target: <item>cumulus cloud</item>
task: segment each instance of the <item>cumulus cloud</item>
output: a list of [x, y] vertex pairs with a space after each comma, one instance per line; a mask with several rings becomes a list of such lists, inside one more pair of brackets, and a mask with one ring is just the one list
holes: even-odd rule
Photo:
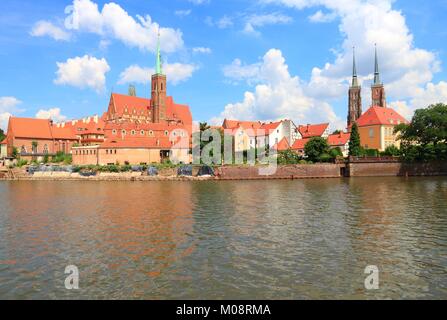
[[70, 33], [57, 26], [56, 27], [53, 23], [46, 21], [38, 21], [34, 26], [31, 31], [30, 34], [35, 37], [39, 37], [48, 36], [58, 41], [69, 41], [71, 37]]
[[205, 47], [196, 47], [192, 49], [193, 53], [194, 53], [211, 54], [212, 52], [213, 51], [209, 48]]
[[62, 122], [68, 119], [67, 118], [67, 117], [61, 114], [61, 109], [59, 108], [51, 108], [47, 110], [43, 109], [42, 109], [37, 112], [36, 117], [38, 119], [50, 119], [56, 122]]
[[217, 117], [210, 120], [211, 123], [217, 124], [222, 122], [224, 118], [231, 119], [254, 120], [274, 120], [288, 118], [293, 120], [297, 123], [323, 122], [327, 121], [332, 123], [336, 127], [343, 128], [343, 122], [336, 115], [329, 104], [315, 99], [306, 95], [303, 89], [303, 84], [299, 77], [291, 75], [281, 51], [276, 49], [271, 49], [264, 56], [262, 62], [249, 65], [243, 65], [239, 60], [235, 60], [231, 66], [223, 72], [233, 77], [238, 73], [248, 80], [255, 80], [259, 82], [255, 87], [253, 92], [249, 91], [245, 93], [243, 101], [226, 105], [223, 112]]
[[192, 10], [190, 9], [186, 10], [177, 10], [173, 13], [177, 16], [180, 17], [184, 17], [189, 16], [192, 12]]
[[308, 17], [311, 22], [318, 23], [326, 23], [331, 22], [336, 19], [336, 14], [334, 13], [324, 13], [320, 10], [314, 14]]
[[174, 52], [182, 48], [184, 44], [181, 31], [170, 28], [163, 28], [157, 23], [153, 21], [149, 15], [132, 17], [118, 4], [111, 2], [104, 5], [101, 11], [96, 3], [90, 0], [74, 0], [72, 5], [65, 11], [68, 15], [65, 21], [65, 27], [69, 30], [73, 30], [92, 33], [105, 37], [116, 39], [131, 47], [135, 47], [145, 51], [155, 52], [157, 46], [158, 32], [160, 32], [161, 44], [161, 49], [165, 52]]
[[[171, 64], [167, 64], [163, 65], [163, 70], [167, 77], [168, 82], [172, 83], [174, 85], [187, 80], [192, 77], [192, 74], [198, 69], [197, 66], [190, 64], [175, 63]], [[120, 78], [118, 84], [134, 83], [138, 83], [145, 84], [149, 83], [151, 79], [151, 75], [155, 73], [155, 70], [152, 68], [144, 68], [137, 65], [130, 66], [121, 73]]]
[[235, 59], [231, 64], [223, 67], [223, 72], [225, 77], [235, 83], [237, 83], [242, 80], [246, 81], [250, 84], [252, 84], [260, 81], [260, 70], [262, 65], [261, 63], [245, 64], [239, 59]]
[[[433, 52], [415, 47], [414, 38], [407, 25], [403, 13], [394, 9], [392, 0], [369, 1], [359, 0], [320, 0], [260, 0], [265, 3], [275, 3], [300, 10], [306, 8], [323, 7], [330, 12], [331, 18], [340, 20], [339, 29], [344, 38], [340, 50], [335, 52], [335, 60], [321, 68], [316, 67], [312, 73], [312, 90], [316, 97], [328, 88], [327, 85], [345, 86], [345, 90], [336, 89], [330, 95], [334, 97], [345, 95], [348, 87], [347, 76], [351, 75], [352, 61], [352, 47], [355, 45], [358, 65], [358, 71], [365, 85], [369, 86], [372, 76], [374, 64], [374, 44], [377, 43], [379, 51], [381, 74], [389, 97], [410, 103], [416, 97], [426, 90], [433, 78], [433, 74], [439, 71], [440, 63]], [[326, 15], [317, 11], [312, 20], [321, 22], [330, 18]], [[365, 101], [370, 101], [370, 92], [365, 88], [363, 92]]]
[[255, 29], [266, 25], [285, 24], [292, 22], [293, 20], [292, 18], [286, 15], [278, 13], [270, 13], [268, 14], [255, 14], [248, 17], [247, 16], [244, 29], [244, 33], [257, 35], [260, 33]]
[[65, 62], [57, 62], [58, 69], [57, 73], [57, 77], [54, 81], [55, 84], [60, 85], [68, 85], [80, 88], [91, 88], [99, 92], [103, 91], [105, 89], [106, 73], [110, 71], [110, 68], [105, 58], [99, 59], [86, 55], [82, 57], [77, 57], [69, 59]]
[[16, 107], [22, 103], [19, 99], [18, 99], [14, 97], [0, 97], [0, 128], [6, 132], [9, 119], [13, 114], [12, 113], [20, 112], [24, 111], [19, 109]]

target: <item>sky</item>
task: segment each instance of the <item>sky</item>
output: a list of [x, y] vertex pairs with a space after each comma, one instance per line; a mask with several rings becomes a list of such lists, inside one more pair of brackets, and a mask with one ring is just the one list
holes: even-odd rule
[[439, 102], [447, 103], [447, 74], [444, 64], [447, 59], [447, 0], [420, 1], [414, 0], [174, 0], [167, 1], [133, 0], [100, 1], [96, 0], [21, 0], [0, 0], [0, 128], [6, 129], [9, 116], [49, 118], [60, 122], [106, 112], [111, 92], [127, 93], [129, 84], [136, 86], [138, 96], [150, 97], [149, 79], [154, 69], [158, 32], [160, 36], [164, 70], [168, 78], [168, 94], [173, 96], [176, 102], [190, 105], [194, 120], [220, 125], [224, 119], [273, 121], [280, 119], [291, 119], [297, 124], [329, 122], [335, 130], [346, 127], [348, 90], [352, 72], [353, 47], [355, 47], [359, 78], [362, 85], [363, 109], [367, 109], [371, 102], [370, 90], [374, 69], [374, 46], [378, 48], [381, 77], [386, 89], [388, 104], [410, 120], [414, 110]]

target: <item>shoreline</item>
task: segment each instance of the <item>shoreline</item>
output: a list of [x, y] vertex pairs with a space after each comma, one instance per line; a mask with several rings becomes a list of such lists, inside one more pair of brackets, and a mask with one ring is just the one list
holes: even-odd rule
[[214, 168], [214, 175], [198, 176], [199, 169], [194, 167], [192, 176], [177, 175], [177, 171], [173, 168], [160, 170], [158, 176], [150, 176], [143, 172], [122, 172], [118, 173], [98, 172], [92, 176], [84, 176], [79, 173], [61, 172], [36, 172], [30, 175], [25, 169], [17, 169], [0, 171], [0, 181], [136, 181], [228, 181], [281, 180], [320, 179], [327, 179], [365, 177], [422, 177], [447, 176], [447, 163], [440, 162], [424, 163], [415, 163], [411, 164], [398, 162], [363, 162], [359, 163], [288, 165], [279, 165], [272, 175], [261, 175], [259, 170], [263, 166], [222, 166]]

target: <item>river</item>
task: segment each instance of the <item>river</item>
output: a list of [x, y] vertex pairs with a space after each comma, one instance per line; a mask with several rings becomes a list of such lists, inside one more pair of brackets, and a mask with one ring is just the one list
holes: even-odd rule
[[[64, 182], [37, 181], [0, 182], [0, 299], [414, 299], [447, 299], [447, 177], [431, 178], [365, 178], [280, 181], [170, 182]], [[365, 290], [364, 281], [367, 275], [363, 272], [368, 264], [379, 268], [379, 290]], [[66, 290], [64, 283], [67, 276], [64, 272], [67, 265], [75, 265], [79, 271], [79, 290]]]

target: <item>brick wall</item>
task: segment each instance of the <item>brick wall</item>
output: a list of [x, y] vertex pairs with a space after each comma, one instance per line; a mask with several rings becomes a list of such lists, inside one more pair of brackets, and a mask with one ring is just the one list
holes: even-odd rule
[[343, 164], [315, 164], [313, 165], [296, 165], [278, 166], [275, 173], [271, 175], [261, 175], [259, 171], [260, 167], [240, 166], [229, 166], [219, 167], [216, 172], [220, 179], [226, 179], [230, 180], [235, 179], [285, 179], [316, 178], [334, 178], [342, 176], [341, 171], [344, 166]]
[[348, 169], [350, 176], [354, 177], [383, 176], [428, 176], [447, 175], [447, 162], [418, 163], [401, 163], [397, 162], [395, 163], [351, 163], [348, 165]]

